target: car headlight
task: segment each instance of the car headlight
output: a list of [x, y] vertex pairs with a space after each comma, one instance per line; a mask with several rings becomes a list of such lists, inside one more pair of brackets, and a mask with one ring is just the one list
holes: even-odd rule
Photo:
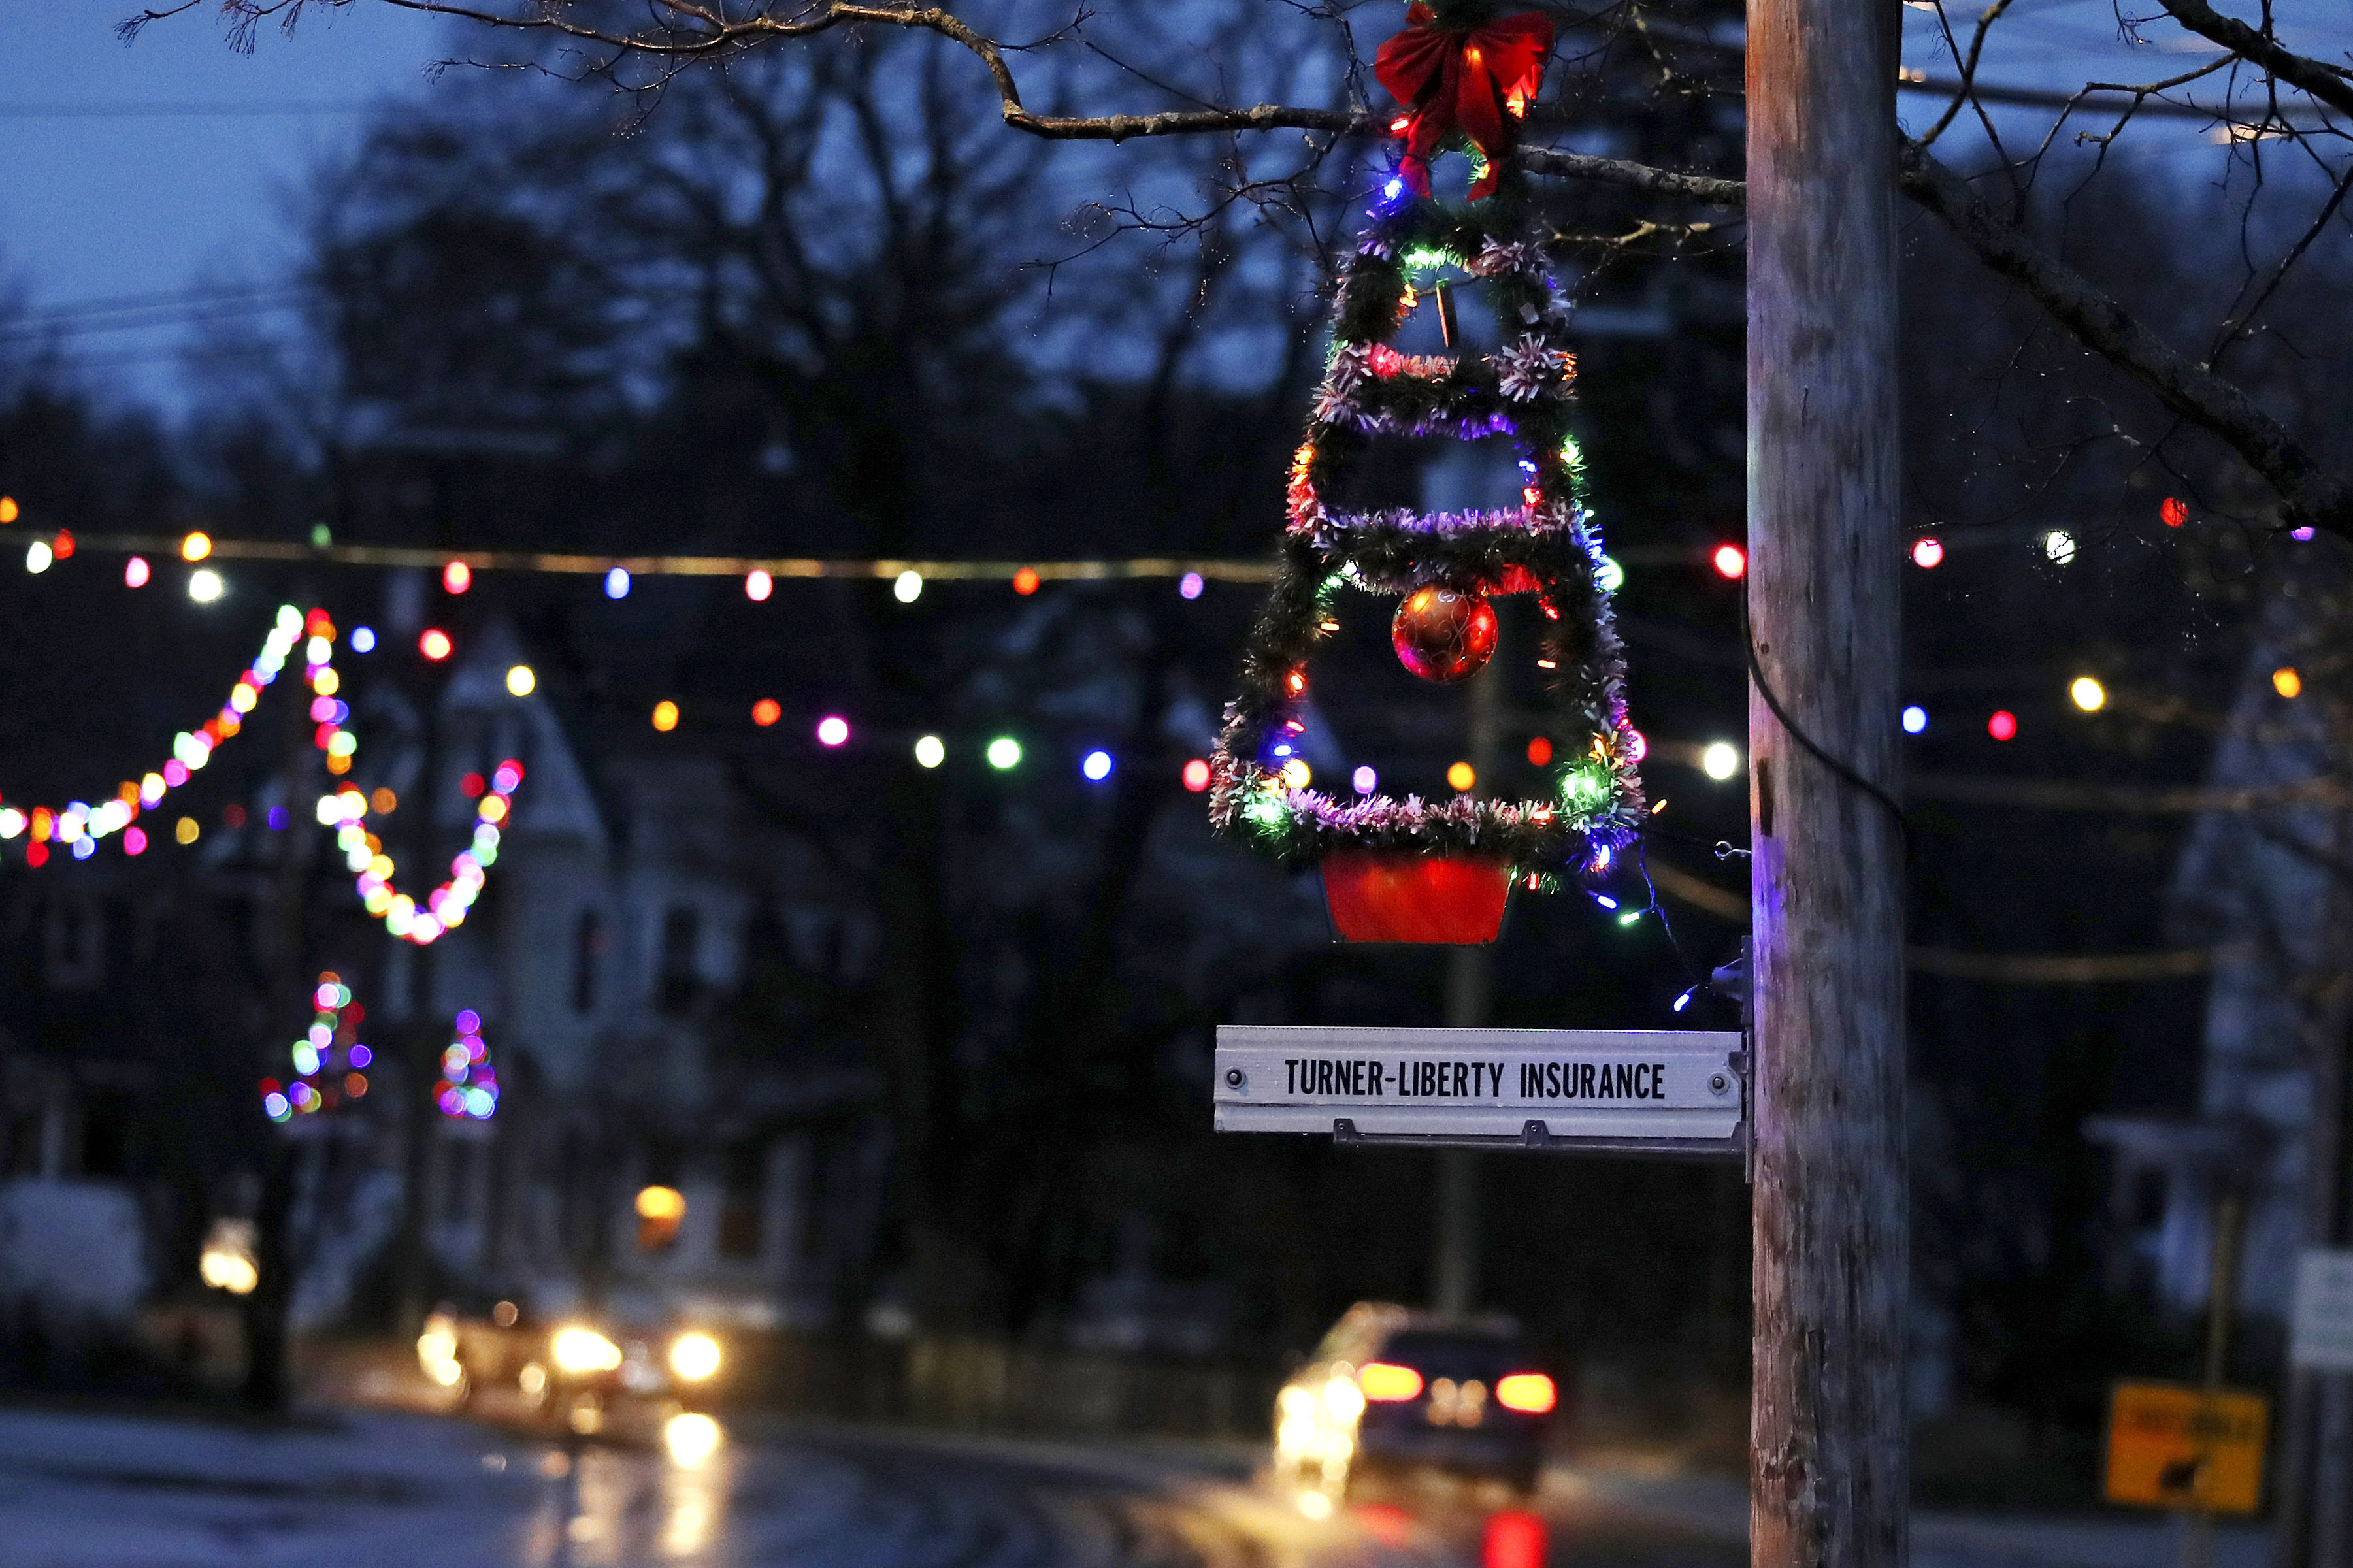
[[723, 1360], [721, 1347], [715, 1340], [705, 1334], [696, 1332], [681, 1335], [671, 1345], [669, 1354], [670, 1366], [676, 1376], [688, 1381], [699, 1381], [712, 1376], [719, 1368]]
[[607, 1337], [592, 1330], [577, 1326], [563, 1329], [554, 1335], [552, 1345], [553, 1356], [559, 1369], [571, 1374], [611, 1371], [620, 1366], [624, 1358], [619, 1347]]

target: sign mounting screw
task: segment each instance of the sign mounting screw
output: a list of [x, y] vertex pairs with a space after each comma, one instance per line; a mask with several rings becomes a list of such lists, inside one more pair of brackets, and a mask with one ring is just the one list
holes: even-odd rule
[[1728, 1086], [1728, 1080], [1725, 1075], [1719, 1073], [1712, 1076], [1709, 1080], [1709, 1087], [1713, 1092], [1723, 1093]]
[[1227, 1084], [1230, 1087], [1238, 1089], [1243, 1087], [1246, 1081], [1246, 1076], [1242, 1069], [1236, 1068], [1229, 1069], [1225, 1076]]

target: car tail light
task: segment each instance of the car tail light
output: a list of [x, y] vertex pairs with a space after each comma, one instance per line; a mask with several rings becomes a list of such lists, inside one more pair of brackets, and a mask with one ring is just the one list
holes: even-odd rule
[[1423, 1383], [1421, 1376], [1413, 1367], [1377, 1362], [1363, 1366], [1357, 1376], [1358, 1387], [1367, 1401], [1391, 1403], [1413, 1400], [1421, 1393]]
[[1508, 1409], [1525, 1414], [1539, 1415], [1552, 1411], [1556, 1402], [1556, 1390], [1552, 1379], [1544, 1373], [1523, 1373], [1505, 1375], [1495, 1385], [1496, 1400]]

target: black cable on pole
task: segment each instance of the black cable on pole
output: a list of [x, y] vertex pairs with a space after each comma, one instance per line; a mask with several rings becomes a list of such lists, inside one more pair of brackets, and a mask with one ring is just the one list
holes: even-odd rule
[[1893, 796], [1818, 743], [1786, 710], [1762, 668], [1747, 610], [1746, 587], [1744, 580], [1740, 606], [1743, 639], [1749, 672], [1772, 715], [1799, 745], [1836, 776], [1871, 798], [1886, 810], [1896, 826], [1904, 846], [1905, 865], [1910, 868], [1915, 860], [1914, 828], [1905, 813]]

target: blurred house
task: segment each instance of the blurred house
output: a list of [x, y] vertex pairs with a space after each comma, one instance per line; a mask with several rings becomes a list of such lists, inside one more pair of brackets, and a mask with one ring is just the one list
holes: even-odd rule
[[2353, 816], [2345, 807], [2347, 736], [2325, 683], [2341, 679], [2325, 650], [2330, 628], [2342, 625], [2327, 568], [2314, 561], [2271, 599], [2213, 752], [2206, 782], [2215, 805], [2198, 817], [2179, 861], [2173, 895], [2175, 926], [2184, 940], [2211, 949], [2200, 1092], [2194, 1114], [2094, 1117], [2086, 1133], [2112, 1152], [2113, 1285], [2147, 1289], [2165, 1307], [2189, 1312], [2208, 1301], [2218, 1200], [2231, 1193], [2244, 1204], [2236, 1296], [2242, 1311], [2282, 1321], [2290, 1308], [2297, 1251], [2308, 1243], [2316, 1119], [2327, 1099], [2329, 1059], [2344, 1060], [2348, 1017], [2345, 985], [2353, 919], [2342, 869], [2353, 848]]
[[[484, 895], [465, 924], [427, 949], [386, 941], [374, 1017], [379, 1060], [438, 1055], [462, 1010], [478, 1014], [502, 1089], [491, 1117], [437, 1115], [424, 1162], [426, 1246], [447, 1285], [524, 1296], [554, 1311], [595, 1289], [619, 1310], [649, 1314], [673, 1309], [754, 1327], [826, 1321], [844, 1276], [865, 1268], [880, 1193], [882, 1128], [870, 1109], [877, 1086], [860, 1043], [821, 1001], [872, 979], [881, 955], [878, 921], [801, 836], [757, 814], [723, 761], [680, 746], [672, 756], [596, 752], [543, 695], [512, 696], [505, 673], [526, 655], [502, 620], [477, 636], [426, 719], [392, 685], [361, 686], [355, 707], [398, 744], [375, 747], [353, 776], [366, 788], [415, 786], [441, 851], [410, 878], [427, 882], [471, 830], [480, 778], [512, 758], [526, 774]], [[350, 1211], [324, 1231], [388, 1239], [397, 1220], [398, 1140], [377, 1137], [368, 1174], [313, 1194]], [[304, 1300], [313, 1317], [337, 1315], [351, 1286], [322, 1276]], [[313, 1268], [357, 1281], [366, 1260], [319, 1252]]]

